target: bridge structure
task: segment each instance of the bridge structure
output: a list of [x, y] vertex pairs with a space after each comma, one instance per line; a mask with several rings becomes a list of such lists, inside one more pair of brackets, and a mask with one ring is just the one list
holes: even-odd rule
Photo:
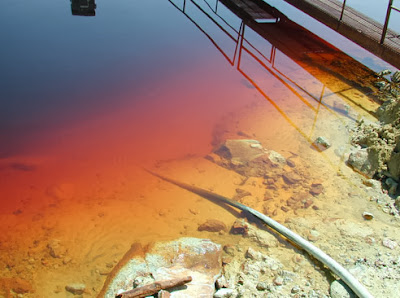
[[367, 16], [350, 7], [346, 6], [346, 0], [283, 0], [329, 27], [367, 50], [400, 70], [400, 32], [396, 32], [392, 30], [388, 29], [391, 14], [400, 13], [400, 8], [393, 6], [393, 0], [379, 1], [383, 5], [387, 5], [386, 15], [384, 24], [379, 23]]

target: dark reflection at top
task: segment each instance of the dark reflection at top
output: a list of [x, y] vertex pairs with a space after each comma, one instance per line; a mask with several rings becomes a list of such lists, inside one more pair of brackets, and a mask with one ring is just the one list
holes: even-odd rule
[[71, 0], [71, 9], [72, 15], [85, 16], [95, 16], [95, 11], [96, 7], [95, 0]]

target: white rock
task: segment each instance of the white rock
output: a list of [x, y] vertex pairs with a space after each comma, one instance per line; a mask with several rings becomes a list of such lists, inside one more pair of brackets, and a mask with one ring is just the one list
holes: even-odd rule
[[397, 243], [394, 241], [388, 238], [384, 238], [382, 242], [382, 245], [393, 250], [394, 249], [397, 247]]
[[233, 289], [225, 288], [221, 288], [223, 289], [219, 289], [214, 295], [214, 298], [220, 298], [229, 297], [233, 296], [235, 291]]
[[343, 281], [339, 280], [340, 281], [336, 280], [331, 284], [330, 289], [330, 294], [332, 298], [355, 298], [354, 294], [352, 291]]

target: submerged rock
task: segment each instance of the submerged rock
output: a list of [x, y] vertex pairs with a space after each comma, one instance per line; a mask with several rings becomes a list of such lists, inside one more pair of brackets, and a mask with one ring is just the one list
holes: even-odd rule
[[227, 226], [222, 221], [214, 219], [210, 219], [198, 226], [198, 231], [219, 232], [222, 231], [227, 231]]
[[331, 147], [331, 145], [329, 141], [324, 137], [319, 136], [319, 137], [315, 138], [317, 139], [312, 143], [313, 147], [320, 151], [323, 151]]
[[[258, 140], [246, 139], [237, 139], [235, 140], [227, 140], [214, 151], [214, 154], [218, 155], [221, 159], [218, 164], [247, 177], [261, 177], [272, 170], [277, 168], [281, 168], [286, 165], [286, 159], [280, 154], [274, 151], [265, 149]], [[215, 158], [208, 158], [211, 160], [218, 160]]]
[[65, 287], [66, 291], [67, 291], [75, 295], [82, 295], [84, 292], [86, 288], [86, 284], [76, 283], [74, 284], [70, 284]]

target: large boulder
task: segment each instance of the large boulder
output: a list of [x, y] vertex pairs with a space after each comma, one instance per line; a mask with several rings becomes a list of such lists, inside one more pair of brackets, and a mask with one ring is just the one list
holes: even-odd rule
[[[221, 246], [207, 239], [189, 238], [181, 238], [175, 241], [158, 243], [146, 254], [144, 258], [139, 256], [130, 260], [118, 273], [109, 284], [105, 296], [107, 298], [113, 298], [122, 291], [127, 291], [132, 289], [132, 285], [142, 286], [157, 281], [178, 278], [188, 276], [192, 276], [192, 281], [185, 286], [187, 287], [181, 287], [175, 291], [171, 291], [171, 297], [212, 297], [215, 290], [215, 282], [221, 271], [222, 262], [221, 261]], [[142, 285], [139, 281], [144, 281]]]

